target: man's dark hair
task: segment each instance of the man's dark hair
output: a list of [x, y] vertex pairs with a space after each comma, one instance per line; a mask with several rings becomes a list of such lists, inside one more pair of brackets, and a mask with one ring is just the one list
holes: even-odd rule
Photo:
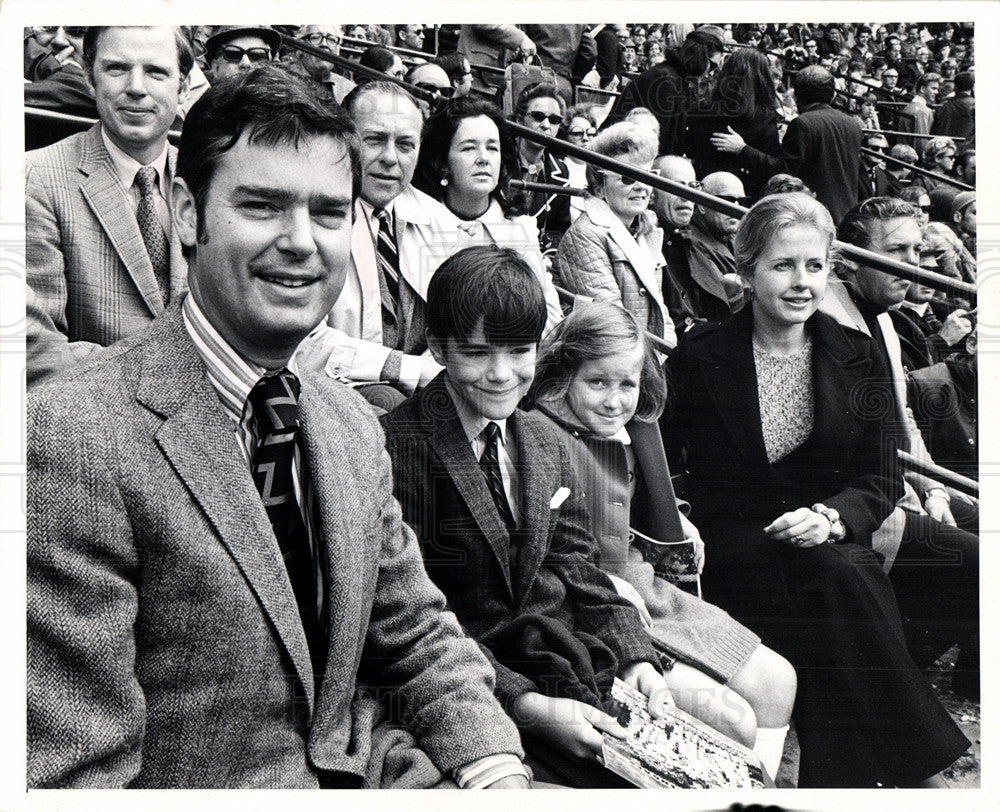
[[298, 147], [300, 141], [311, 137], [330, 136], [344, 143], [351, 163], [353, 197], [357, 198], [361, 184], [360, 144], [353, 122], [339, 106], [322, 96], [319, 89], [276, 65], [267, 64], [213, 84], [193, 106], [187, 115], [181, 137], [176, 164], [176, 175], [184, 180], [195, 199], [199, 228], [198, 241], [204, 240], [205, 203], [214, 172], [222, 156], [246, 134], [248, 143], [269, 146], [288, 144]]
[[[396, 58], [395, 53], [389, 49], [378, 45], [374, 45], [367, 48], [361, 55], [359, 59], [359, 64], [385, 73], [392, 65]], [[371, 81], [366, 78], [366, 81]]]
[[723, 52], [723, 39], [710, 30], [697, 29], [690, 32], [674, 53], [677, 61], [682, 67], [685, 75], [694, 77], [703, 75], [709, 67], [711, 54]]
[[468, 61], [465, 56], [457, 52], [452, 52], [436, 57], [433, 62], [442, 68], [447, 74], [449, 78], [453, 83], [461, 80], [464, 76], [466, 72], [464, 68]]
[[[95, 65], [98, 41], [102, 33], [112, 27], [108, 26], [92, 26], [87, 28], [83, 42], [83, 55], [85, 72], [93, 83], [93, 69]], [[194, 64], [194, 54], [189, 40], [180, 26], [173, 26], [172, 29], [177, 47], [178, 65], [180, 76], [182, 80], [188, 76]]]
[[800, 107], [816, 103], [831, 103], [835, 93], [835, 79], [830, 71], [818, 65], [810, 65], [799, 71], [793, 80], [793, 84], [796, 100]]
[[968, 92], [973, 90], [975, 82], [974, 74], [968, 71], [964, 71], [957, 74], [954, 79], [955, 92]]
[[481, 324], [487, 343], [501, 346], [539, 343], [546, 319], [546, 306], [540, 281], [529, 264], [515, 250], [492, 245], [466, 247], [445, 260], [432, 276], [428, 289], [426, 315], [428, 335], [440, 340], [467, 340]]
[[843, 218], [838, 228], [837, 236], [838, 240], [860, 248], [868, 249], [873, 243], [873, 227], [876, 222], [881, 222], [903, 217], [917, 218], [917, 212], [913, 205], [897, 198], [884, 196], [870, 198], [854, 206]]

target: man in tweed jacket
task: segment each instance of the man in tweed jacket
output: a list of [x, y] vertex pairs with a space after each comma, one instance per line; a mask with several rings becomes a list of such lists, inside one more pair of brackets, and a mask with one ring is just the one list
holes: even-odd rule
[[[361, 397], [322, 376], [301, 378], [294, 463], [289, 466], [318, 598], [313, 604], [323, 629], [321, 657], [310, 647], [317, 617], [306, 618], [269, 517], [250, 472], [260, 446], [252, 391], [267, 372], [293, 376], [295, 347], [326, 314], [342, 287], [350, 246], [352, 199], [360, 182], [358, 137], [344, 113], [322, 101], [310, 87], [272, 66], [209, 90], [189, 112], [173, 188], [175, 226], [189, 254], [191, 291], [140, 335], [109, 349], [86, 369], [31, 392], [28, 405], [27, 666], [28, 785], [34, 787], [266, 787], [427, 786], [452, 776], [460, 786], [527, 785], [517, 731], [493, 697], [494, 673], [476, 645], [466, 638], [423, 569], [419, 549], [392, 496], [390, 466], [378, 425]], [[401, 727], [379, 722], [388, 697]]]
[[[88, 357], [93, 351], [145, 328], [186, 285], [186, 265], [169, 221], [168, 198], [176, 151], [167, 144], [167, 132], [186, 93], [193, 56], [185, 37], [176, 28], [89, 28], [84, 41], [88, 80], [94, 88], [100, 124], [25, 156], [26, 248], [28, 295], [27, 381], [30, 386]], [[140, 167], [153, 166], [158, 172], [157, 216], [166, 234], [169, 255], [166, 276], [158, 281], [137, 220], [139, 194], [134, 182]]]

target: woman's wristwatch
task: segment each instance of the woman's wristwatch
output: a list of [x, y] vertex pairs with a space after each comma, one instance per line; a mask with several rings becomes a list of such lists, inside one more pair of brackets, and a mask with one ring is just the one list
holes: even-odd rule
[[829, 522], [831, 527], [828, 542], [837, 543], [842, 541], [846, 538], [847, 532], [846, 527], [840, 517], [839, 512], [820, 503], [812, 505], [811, 510], [824, 516]]

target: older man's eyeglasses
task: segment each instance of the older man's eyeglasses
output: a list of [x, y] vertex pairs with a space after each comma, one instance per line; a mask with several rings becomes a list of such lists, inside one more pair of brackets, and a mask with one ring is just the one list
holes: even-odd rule
[[219, 54], [226, 62], [233, 63], [240, 63], [245, 55], [251, 63], [256, 63], [270, 61], [272, 57], [272, 53], [270, 49], [265, 47], [257, 47], [246, 49], [233, 45], [223, 45], [219, 50]]
[[322, 47], [326, 45], [331, 46], [339, 46], [341, 39], [340, 35], [316, 32], [305, 35], [304, 40], [315, 47]]

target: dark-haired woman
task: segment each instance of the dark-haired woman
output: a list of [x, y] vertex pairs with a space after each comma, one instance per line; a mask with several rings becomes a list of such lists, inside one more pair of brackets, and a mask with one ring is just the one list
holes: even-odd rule
[[767, 57], [753, 48], [737, 48], [721, 66], [717, 82], [705, 106], [688, 116], [688, 132], [687, 155], [691, 159], [699, 178], [718, 171], [727, 171], [740, 177], [748, 195], [755, 199], [772, 173], [766, 168], [741, 160], [739, 151], [734, 152], [719, 150], [715, 144], [720, 139], [712, 139], [715, 133], [738, 134], [743, 143], [772, 156], [780, 155], [780, 144], [778, 132], [778, 100], [775, 84]]
[[902, 478], [878, 407], [892, 399], [889, 373], [869, 337], [844, 327], [817, 310], [825, 292], [834, 227], [829, 212], [810, 195], [793, 193], [765, 197], [744, 216], [735, 239], [736, 265], [755, 293], [751, 304], [723, 324], [689, 330], [667, 362], [673, 405], [663, 433], [675, 459], [685, 461], [691, 516], [706, 542], [705, 598], [731, 613], [794, 665], [800, 682], [793, 717], [801, 748], [799, 787], [941, 786], [939, 776], [969, 745], [906, 650], [896, 598], [870, 539], [902, 493]]
[[543, 285], [548, 313], [547, 328], [561, 320], [562, 313], [557, 294], [543, 263], [536, 220], [523, 212], [523, 197], [507, 193], [507, 181], [516, 176], [515, 144], [499, 109], [491, 103], [470, 96], [452, 100], [425, 122], [420, 154], [414, 176], [413, 185], [443, 203], [455, 218], [454, 242], [447, 241], [440, 246], [442, 261], [460, 249], [473, 245], [493, 244], [517, 250], [535, 271]]

